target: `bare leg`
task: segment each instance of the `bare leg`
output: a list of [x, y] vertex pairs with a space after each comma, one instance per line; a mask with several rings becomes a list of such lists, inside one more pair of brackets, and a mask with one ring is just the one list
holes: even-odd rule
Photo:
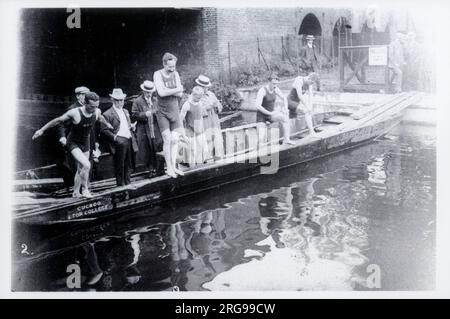
[[192, 149], [192, 166], [194, 167], [199, 164], [202, 163], [201, 158], [202, 157], [200, 151], [201, 150], [199, 147], [199, 135], [194, 135], [192, 138], [191, 151]]
[[310, 112], [306, 112], [308, 113], [305, 113], [305, 120], [308, 128], [310, 132], [310, 135], [316, 135], [315, 131], [314, 130], [312, 116]]
[[285, 119], [282, 123], [283, 132], [284, 136], [284, 143], [291, 144], [295, 144], [290, 138], [290, 127], [288, 119]]
[[167, 129], [162, 132], [163, 144], [163, 151], [164, 157], [166, 164], [166, 174], [170, 176], [176, 178], [177, 175], [175, 173], [173, 169], [171, 158], [171, 133], [170, 129]]
[[76, 178], [78, 174], [78, 178], [74, 179], [74, 183], [80, 183], [74, 186], [74, 196], [79, 195], [80, 186], [84, 186], [83, 196], [88, 197], [92, 196], [89, 191], [88, 188], [89, 173], [91, 166], [88, 156], [89, 152], [83, 153], [79, 148], [75, 148], [70, 152], [75, 159], [77, 163], [77, 171]]
[[180, 133], [176, 130], [171, 132], [171, 161], [173, 170], [176, 174], [180, 175], [184, 175], [184, 172], [178, 169], [176, 165], [176, 161], [178, 156], [178, 145]]
[[291, 144], [295, 144], [294, 142], [290, 140], [290, 130], [289, 119], [287, 115], [281, 114], [277, 115], [273, 116], [273, 119], [281, 123], [282, 128], [283, 132], [284, 139], [284, 143]]
[[213, 128], [213, 136], [214, 154], [215, 158], [223, 158], [224, 152], [222, 132], [221, 131], [220, 126], [217, 128]]
[[[82, 194], [84, 197], [92, 197], [91, 192], [90, 194], [88, 183], [89, 185], [89, 175], [91, 166], [85, 173], [85, 176], [82, 176], [81, 181], [82, 179], [82, 185], [83, 189]], [[90, 164], [89, 158], [89, 155], [90, 151], [84, 153], [85, 156], [88, 160]]]
[[80, 173], [82, 168], [80, 163], [76, 162], [77, 170], [74, 177], [74, 186], [72, 196], [75, 197], [81, 197], [81, 192], [80, 194], [81, 187], [82, 181], [81, 183], [81, 178]]
[[207, 139], [206, 141], [205, 133], [201, 133], [203, 134], [198, 135], [198, 143], [201, 154], [201, 160], [200, 164], [204, 163], [210, 156], [208, 150]]

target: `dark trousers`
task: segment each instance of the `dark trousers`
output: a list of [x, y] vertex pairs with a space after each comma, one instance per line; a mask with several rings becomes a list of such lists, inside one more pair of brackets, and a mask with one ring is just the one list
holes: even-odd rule
[[115, 142], [115, 146], [114, 163], [117, 186], [121, 186], [130, 184], [130, 175], [131, 157], [132, 147], [131, 143], [131, 139], [128, 139], [118, 136]]
[[154, 139], [151, 139], [151, 143], [145, 134], [140, 140], [139, 138], [138, 143], [138, 147], [139, 149], [136, 156], [136, 165], [144, 165], [147, 170], [156, 169], [156, 151], [154, 143]]

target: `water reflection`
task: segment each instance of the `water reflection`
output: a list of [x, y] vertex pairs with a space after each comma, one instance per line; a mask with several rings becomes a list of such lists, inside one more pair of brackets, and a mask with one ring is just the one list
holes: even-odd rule
[[[161, 211], [153, 217], [128, 219], [92, 227], [93, 233], [80, 235], [80, 243], [75, 241], [75, 230], [50, 240], [40, 239], [44, 244], [35, 247], [36, 256], [15, 258], [15, 290], [69, 290], [66, 285], [66, 268], [68, 264], [79, 263], [82, 275], [81, 290], [154, 290], [158, 291], [229, 290], [335, 290], [369, 289], [366, 283], [368, 264], [378, 264], [383, 271], [382, 289], [432, 289], [434, 284], [435, 184], [435, 148], [428, 138], [423, 141], [402, 131], [404, 135], [395, 135], [369, 145], [297, 167], [284, 170], [270, 179], [256, 178], [242, 183], [240, 188], [230, 185], [191, 200], [153, 209]], [[72, 243], [63, 249], [61, 243]]]
[[[356, 283], [360, 284], [364, 281], [355, 274], [354, 268], [364, 264], [367, 260], [361, 252], [368, 244], [367, 235], [363, 229], [367, 220], [362, 219], [343, 210], [338, 198], [331, 196], [332, 191], [323, 188], [323, 179], [314, 178], [274, 191], [258, 200], [261, 232], [266, 236], [254, 244], [247, 256], [261, 256], [265, 258], [256, 258], [235, 267], [231, 270], [220, 274], [210, 282], [205, 283], [202, 287], [213, 290], [330, 290], [334, 289], [343, 290], [353, 289]], [[314, 190], [316, 183], [318, 190]]]

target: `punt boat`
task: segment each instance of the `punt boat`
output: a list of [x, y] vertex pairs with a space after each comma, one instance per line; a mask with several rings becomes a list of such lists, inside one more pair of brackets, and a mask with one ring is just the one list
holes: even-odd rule
[[225, 152], [224, 158], [192, 168], [186, 169], [183, 176], [173, 178], [166, 175], [147, 179], [144, 174], [134, 176], [130, 185], [115, 188], [115, 179], [109, 179], [91, 183], [92, 198], [72, 198], [70, 192], [64, 189], [48, 192], [14, 191], [13, 220], [21, 223], [43, 225], [86, 222], [129, 212], [138, 208], [151, 207], [160, 203], [218, 187], [233, 182], [239, 188], [239, 181], [259, 175], [267, 175], [268, 180], [280, 169], [306, 162], [367, 143], [387, 133], [401, 121], [403, 109], [421, 100], [421, 93], [410, 92], [386, 96], [372, 104], [355, 110], [342, 107], [315, 114], [314, 119], [315, 127], [318, 132], [315, 136], [309, 136], [303, 116], [291, 120], [291, 137], [293, 144], [281, 144], [282, 138], [278, 124], [260, 123], [247, 124], [222, 130]]

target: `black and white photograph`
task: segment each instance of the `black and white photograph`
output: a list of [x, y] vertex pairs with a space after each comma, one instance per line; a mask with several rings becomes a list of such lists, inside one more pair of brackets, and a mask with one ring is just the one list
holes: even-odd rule
[[279, 2], [257, 2], [224, 4], [201, 2], [189, 7], [181, 3], [121, 2], [51, 2], [17, 7], [12, 30], [16, 30], [16, 56], [1, 58], [17, 60], [10, 95], [13, 123], [9, 131], [13, 151], [11, 155], [11, 184], [4, 195], [12, 200], [5, 224], [10, 230], [10, 292], [135, 292], [170, 293], [175, 296], [188, 292], [292, 292], [296, 298], [307, 292], [436, 292], [439, 285], [438, 256], [449, 247], [439, 241], [439, 216], [449, 212], [438, 208], [438, 179], [447, 177], [437, 173], [439, 107], [449, 108], [439, 100], [441, 73], [448, 74], [437, 58], [449, 32], [439, 28], [437, 11], [449, 9], [439, 1], [392, 4], [388, 2]]

